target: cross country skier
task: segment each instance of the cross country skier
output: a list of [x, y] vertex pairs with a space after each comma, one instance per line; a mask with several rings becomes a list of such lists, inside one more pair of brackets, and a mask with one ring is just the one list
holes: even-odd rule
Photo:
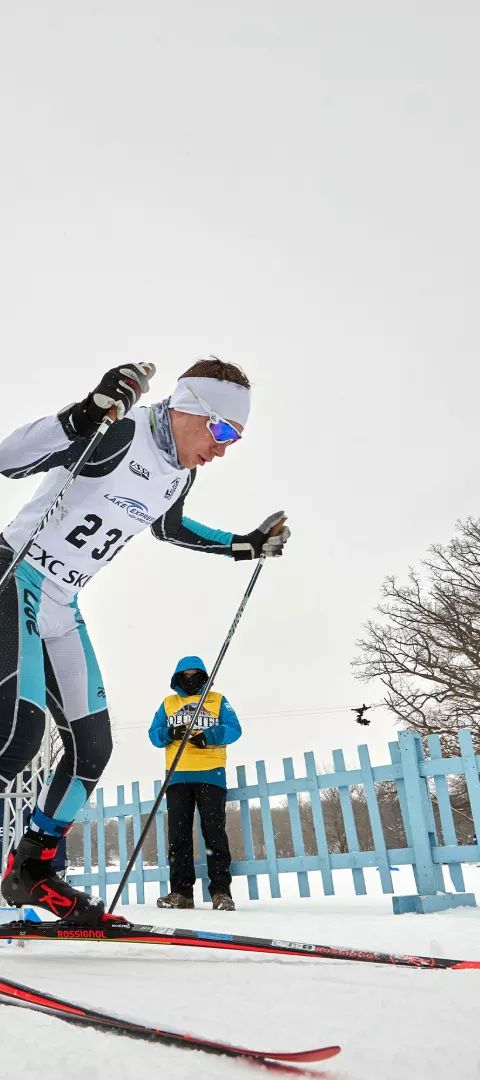
[[140, 532], [149, 526], [154, 537], [192, 550], [227, 555], [236, 560], [281, 555], [289, 534], [281, 513], [273, 514], [247, 536], [212, 529], [183, 516], [184, 500], [195, 479], [196, 468], [224, 456], [227, 447], [240, 439], [249, 414], [250, 383], [240, 368], [211, 357], [193, 364], [179, 379], [172, 396], [147, 408], [136, 407], [156, 369], [150, 364], [133, 364], [110, 369], [86, 399], [20, 428], [0, 444], [0, 472], [14, 479], [40, 472], [48, 473], [35, 493], [0, 536], [0, 576], [20, 550], [101, 422], [113, 408], [117, 418], [0, 594], [0, 793], [40, 750], [46, 705], [52, 713], [63, 741], [64, 753], [53, 774], [47, 778], [17, 851], [10, 854], [0, 890], [11, 905], [32, 903], [78, 924], [94, 925], [103, 918], [103, 902], [71, 887], [53, 872], [52, 863], [60, 837], [65, 835], [102, 775], [113, 748], [103, 680], [78, 602], [78, 592]]

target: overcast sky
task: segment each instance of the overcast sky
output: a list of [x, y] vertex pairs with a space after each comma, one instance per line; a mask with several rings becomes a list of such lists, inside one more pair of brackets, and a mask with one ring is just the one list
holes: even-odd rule
[[[285, 558], [266, 564], [215, 685], [236, 707], [244, 727], [243, 739], [228, 751], [231, 765], [266, 758], [271, 776], [278, 776], [282, 757], [313, 748], [321, 765], [339, 745], [354, 764], [356, 743], [368, 741], [377, 764], [384, 761], [394, 729], [386, 711], [376, 710], [369, 729], [356, 726], [350, 707], [381, 700], [381, 687], [357, 684], [350, 671], [355, 641], [377, 602], [385, 574], [404, 575], [433, 541], [449, 541], [457, 517], [480, 513], [478, 461], [480, 227], [479, 68], [480, 9], [475, 2], [339, 0], [263, 0], [167, 3], [162, 0], [0, 1], [0, 264], [1, 434], [86, 395], [107, 368], [126, 361], [154, 361], [158, 369], [148, 401], [163, 398], [193, 359], [211, 352], [244, 367], [254, 386], [254, 404], [245, 440], [199, 474], [188, 508], [189, 517], [232, 531], [248, 531], [274, 510], [286, 508], [293, 536]], [[254, 566], [161, 545], [146, 531], [87, 587], [80, 602], [102, 667], [114, 724], [115, 747], [105, 785], [160, 775], [164, 754], [150, 746], [146, 732], [180, 654], [196, 652], [212, 666]], [[11, 518], [39, 481], [0, 479], [3, 523]]]

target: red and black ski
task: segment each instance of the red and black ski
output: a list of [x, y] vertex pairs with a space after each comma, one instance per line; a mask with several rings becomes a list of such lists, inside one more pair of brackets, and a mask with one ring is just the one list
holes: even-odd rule
[[305, 943], [197, 930], [127, 923], [110, 916], [109, 920], [92, 929], [79, 927], [61, 922], [43, 922], [17, 921], [0, 925], [0, 940], [66, 940], [115, 942], [186, 946], [281, 955], [298, 956], [334, 960], [356, 961], [423, 969], [480, 969], [480, 961], [455, 960], [446, 958], [410, 955], [400, 955], [375, 951]]
[[284, 1052], [273, 1052], [253, 1050], [184, 1033], [151, 1027], [101, 1011], [90, 1009], [38, 990], [0, 977], [0, 1004], [24, 1007], [49, 1014], [67, 1022], [92, 1027], [98, 1030], [191, 1050], [199, 1050], [211, 1054], [225, 1055], [279, 1068], [305, 1063], [323, 1061], [340, 1053], [340, 1046], [332, 1046], [302, 1051]]

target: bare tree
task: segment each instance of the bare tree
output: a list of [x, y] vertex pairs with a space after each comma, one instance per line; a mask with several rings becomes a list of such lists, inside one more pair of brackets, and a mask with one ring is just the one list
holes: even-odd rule
[[357, 643], [360, 652], [352, 663], [359, 679], [366, 681], [378, 678], [386, 689], [385, 704], [399, 721], [424, 736], [436, 732], [450, 740], [463, 726], [471, 727], [476, 741], [480, 741], [480, 522], [470, 518], [457, 524], [457, 533], [447, 546], [432, 545], [419, 573], [411, 567], [406, 584], [399, 584], [392, 575], [383, 584], [381, 604], [376, 608], [380, 618], [367, 622], [365, 636]]

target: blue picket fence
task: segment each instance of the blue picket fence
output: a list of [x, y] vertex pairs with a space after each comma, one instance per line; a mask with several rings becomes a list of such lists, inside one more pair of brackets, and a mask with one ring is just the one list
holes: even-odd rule
[[[232, 862], [232, 875], [246, 877], [251, 900], [259, 898], [258, 876], [267, 875], [271, 897], [281, 897], [281, 874], [296, 873], [300, 898], [310, 896], [309, 874], [320, 874], [325, 895], [335, 894], [333, 871], [343, 870], [351, 872], [356, 895], [366, 894], [365, 869], [376, 866], [384, 893], [394, 894], [392, 867], [411, 864], [418, 892], [410, 896], [392, 896], [395, 913], [436, 911], [462, 905], [475, 905], [475, 895], [465, 891], [462, 863], [480, 862], [480, 844], [458, 845], [447, 777], [463, 775], [466, 783], [476, 838], [480, 837], [480, 756], [475, 755], [470, 731], [464, 729], [459, 736], [460, 756], [443, 758], [439, 736], [429, 736], [427, 757], [418, 736], [407, 730], [389, 745], [391, 762], [373, 767], [367, 745], [358, 746], [359, 768], [347, 769], [342, 749], [333, 750], [333, 773], [318, 773], [313, 752], [304, 753], [305, 775], [295, 776], [292, 758], [284, 758], [284, 779], [268, 781], [264, 760], [256, 763], [256, 783], [247, 783], [245, 766], [237, 767], [237, 786], [228, 790], [227, 801], [239, 804], [245, 859]], [[91, 890], [94, 886], [105, 900], [108, 886], [117, 886], [128, 861], [127, 840], [127, 819], [132, 819], [134, 842], [140, 837], [142, 815], [150, 813], [154, 799], [142, 799], [138, 782], [133, 782], [131, 797], [127, 802], [123, 785], [117, 789], [117, 803], [106, 807], [101, 788], [82, 812], [84, 872], [68, 875], [71, 883]], [[169, 890], [169, 874], [165, 838], [166, 803], [163, 799], [155, 820], [158, 864], [145, 866], [140, 852], [122, 894], [122, 903], [128, 903], [133, 885], [136, 903], [145, 903], [145, 883], [156, 882], [162, 896]], [[376, 785], [383, 781], [395, 782], [407, 846], [389, 849], [382, 825]], [[342, 813], [347, 852], [329, 851], [321, 794], [329, 789], [337, 789]], [[283, 857], [277, 855], [271, 801], [286, 796], [292, 838], [293, 856]], [[351, 794], [352, 785], [363, 786], [373, 840], [372, 850], [360, 850]], [[300, 795], [309, 797], [317, 850], [315, 855], [306, 855], [299, 801]], [[118, 822], [118, 860], [116, 866], [107, 866], [104, 823], [111, 818]], [[264, 844], [264, 857], [255, 857], [250, 804], [260, 805]], [[203, 839], [198, 828], [200, 858], [196, 867], [197, 877], [201, 879], [204, 899], [208, 899], [206, 855]], [[92, 866], [92, 824], [96, 824], [98, 865]], [[443, 841], [440, 845], [435, 822], [434, 799], [437, 806]], [[454, 892], [445, 890], [444, 870], [447, 865]], [[162, 786], [159, 779], [154, 786], [154, 797]]]

